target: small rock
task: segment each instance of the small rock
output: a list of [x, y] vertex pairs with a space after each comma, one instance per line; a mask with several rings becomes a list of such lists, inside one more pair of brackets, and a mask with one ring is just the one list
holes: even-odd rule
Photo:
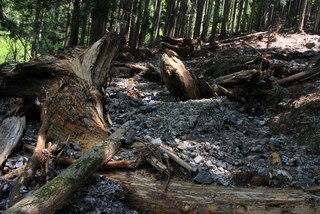
[[316, 46], [316, 43], [314, 42], [309, 42], [304, 45], [309, 49], [311, 49]]
[[157, 145], [161, 145], [162, 144], [162, 140], [159, 138], [155, 138], [157, 139], [152, 139], [151, 142], [152, 144]]
[[194, 181], [198, 182], [199, 183], [205, 184], [209, 184], [213, 183], [215, 179], [213, 177], [209, 170], [207, 170], [199, 172], [195, 178], [194, 177]]
[[213, 177], [214, 181], [224, 186], [229, 186], [230, 182], [226, 177], [220, 174], [214, 174]]
[[286, 172], [288, 171], [282, 169], [278, 169], [277, 171], [277, 175], [281, 175], [285, 177], [290, 181], [294, 178], [288, 173], [290, 172]]
[[194, 162], [198, 164], [204, 160], [204, 158], [202, 156], [198, 155], [195, 159], [194, 157]]

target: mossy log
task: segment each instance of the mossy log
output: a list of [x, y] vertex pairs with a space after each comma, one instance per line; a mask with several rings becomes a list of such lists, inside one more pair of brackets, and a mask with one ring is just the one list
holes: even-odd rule
[[4, 212], [8, 214], [20, 213], [30, 214], [53, 213], [64, 205], [67, 201], [85, 182], [90, 176], [106, 162], [111, 159], [113, 155], [117, 152], [121, 145], [120, 138], [126, 133], [130, 126], [128, 122], [123, 125], [113, 134], [106, 140], [101, 142], [95, 146], [89, 151], [85, 153], [73, 164], [48, 183], [37, 190], [32, 194], [24, 198]]

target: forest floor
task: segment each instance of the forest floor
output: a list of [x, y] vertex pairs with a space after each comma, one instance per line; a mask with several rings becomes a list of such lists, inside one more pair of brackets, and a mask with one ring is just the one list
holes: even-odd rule
[[[192, 167], [191, 175], [175, 163], [170, 163], [171, 177], [177, 177], [186, 181], [210, 185], [217, 185], [233, 187], [254, 187], [258, 186], [273, 187], [288, 187], [300, 189], [307, 189], [320, 184], [320, 85], [320, 77], [314, 78], [308, 81], [285, 87], [282, 99], [275, 102], [267, 102], [256, 99], [248, 105], [240, 103], [223, 96], [206, 99], [182, 101], [172, 96], [162, 82], [151, 82], [140, 73], [118, 74], [113, 80], [112, 84], [106, 90], [105, 112], [109, 114], [113, 125], [108, 129], [112, 132], [126, 122], [131, 121], [132, 127], [123, 138], [123, 148], [114, 156], [114, 160], [131, 160], [139, 158], [139, 152], [129, 147], [134, 142], [149, 142], [157, 146], [161, 146], [175, 153]], [[137, 213], [123, 203], [125, 196], [121, 185], [115, 181], [109, 180], [102, 173], [96, 175], [83, 190], [78, 193], [59, 213]], [[270, 59], [286, 66], [287, 73], [300, 71], [309, 66], [318, 63], [320, 43], [320, 36], [304, 34], [283, 34], [277, 36], [277, 41], [271, 43], [269, 49], [281, 53], [282, 58]], [[266, 41], [254, 40], [248, 42], [252, 47], [243, 44], [210, 51], [199, 50], [195, 57], [181, 59], [190, 69], [201, 70], [207, 61], [227, 56], [235, 59], [253, 49], [259, 50], [266, 48]], [[24, 165], [31, 154], [20, 150], [10, 157], [4, 164], [1, 174], [5, 174]], [[26, 144], [35, 144], [40, 121], [28, 121], [26, 130], [22, 140]], [[0, 213], [6, 208], [8, 193], [12, 184], [12, 180], [0, 180]], [[147, 164], [142, 164], [135, 173], [147, 173], [153, 175], [155, 179], [163, 182], [167, 179]], [[81, 155], [80, 148], [73, 142], [69, 142], [63, 155], [77, 158]], [[0, 123], [6, 113], [15, 102], [15, 99], [1, 98]], [[159, 67], [158, 57], [148, 58], [141, 65], [147, 62]], [[55, 167], [51, 172], [51, 178], [61, 171], [64, 167]], [[38, 176], [37, 182], [43, 182], [43, 176]], [[295, 52], [295, 57], [286, 57]], [[26, 194], [31, 193], [27, 189]]]

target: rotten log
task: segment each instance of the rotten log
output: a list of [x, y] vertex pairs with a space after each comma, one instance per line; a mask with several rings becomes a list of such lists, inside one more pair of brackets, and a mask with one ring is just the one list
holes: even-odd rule
[[202, 185], [180, 181], [182, 180], [171, 179], [169, 188], [166, 192], [162, 191], [164, 185], [137, 173], [119, 172], [107, 173], [106, 176], [123, 184], [126, 198], [125, 201], [127, 206], [136, 210], [142, 213], [158, 214], [193, 213], [249, 213], [320, 213], [320, 207], [309, 202], [316, 199], [312, 194], [302, 190], [289, 189], [251, 188], [234, 188], [209, 185]]
[[186, 57], [193, 51], [196, 44], [198, 44], [198, 41], [193, 39], [187, 38], [179, 38], [163, 37], [161, 43], [161, 45], [165, 48], [171, 49], [172, 50], [176, 52], [179, 56]]
[[210, 87], [208, 87], [208, 84], [202, 83], [205, 81], [200, 79], [197, 75], [187, 70], [187, 69], [181, 60], [177, 57], [173, 55], [169, 55], [165, 52], [162, 56], [161, 65], [161, 76], [167, 88], [171, 94], [183, 100], [194, 99], [208, 98], [214, 96], [214, 93]]
[[259, 81], [261, 76], [261, 72], [255, 69], [251, 70], [245, 70], [237, 72], [227, 75], [219, 77], [214, 79], [214, 82], [220, 85], [225, 86], [232, 86], [246, 84], [255, 81]]
[[118, 151], [121, 145], [120, 140], [130, 127], [129, 122], [127, 122], [119, 128], [106, 140], [101, 142], [93, 147], [91, 150], [83, 154], [77, 161], [62, 172], [48, 183], [30, 195], [24, 198], [5, 211], [4, 213], [10, 214], [19, 213], [31, 214], [42, 213], [53, 213], [64, 205], [67, 201], [85, 182], [90, 176], [106, 162], [111, 159], [114, 154]]
[[237, 37], [228, 38], [223, 40], [219, 40], [219, 43], [226, 43], [238, 41], [243, 40], [253, 39], [259, 37], [259, 36], [268, 35], [268, 31], [263, 31], [265, 32], [259, 32], [246, 35]]
[[5, 119], [0, 126], [0, 166], [5, 162], [9, 155], [11, 155], [14, 150], [19, 145], [20, 137], [21, 139], [23, 133], [26, 126], [26, 118], [24, 117], [18, 117], [14, 116]]
[[274, 84], [276, 84], [280, 86], [285, 86], [296, 83], [297, 82], [304, 81], [314, 77], [320, 74], [319, 70], [319, 66], [317, 66], [305, 71], [303, 71], [298, 73], [284, 78], [274, 82]]

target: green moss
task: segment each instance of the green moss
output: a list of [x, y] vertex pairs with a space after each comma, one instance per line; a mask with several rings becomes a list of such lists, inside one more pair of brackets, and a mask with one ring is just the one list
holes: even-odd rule
[[54, 195], [58, 195], [66, 186], [72, 186], [72, 181], [71, 179], [58, 176], [57, 177], [53, 179], [50, 183], [42, 187], [37, 194], [38, 196], [39, 197], [45, 199], [50, 197]]

